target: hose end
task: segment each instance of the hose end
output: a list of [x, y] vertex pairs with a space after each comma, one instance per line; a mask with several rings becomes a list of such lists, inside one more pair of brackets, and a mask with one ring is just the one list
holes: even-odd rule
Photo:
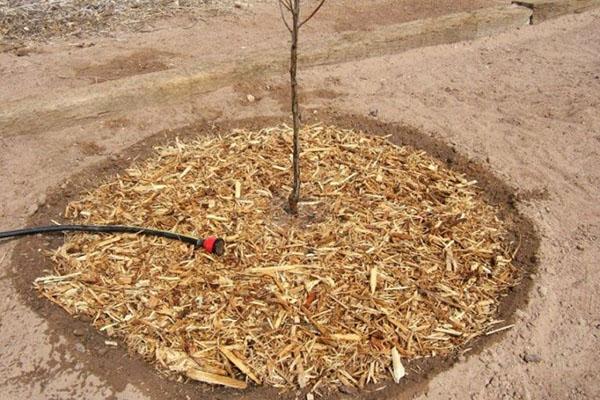
[[204, 239], [202, 243], [202, 246], [208, 253], [217, 255], [218, 256], [222, 256], [225, 251], [225, 242], [222, 238], [218, 238], [213, 236], [211, 236]]

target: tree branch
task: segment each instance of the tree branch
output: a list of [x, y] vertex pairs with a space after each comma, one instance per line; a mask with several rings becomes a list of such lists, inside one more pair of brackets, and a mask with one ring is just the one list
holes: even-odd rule
[[323, 5], [325, 2], [325, 0], [321, 0], [319, 4], [307, 18], [299, 24], [299, 28], [301, 27], [311, 19], [313, 18]]
[[290, 0], [278, 0], [281, 6], [282, 4], [290, 13], [292, 10], [292, 6]]
[[278, 0], [281, 16], [281, 18], [284, 23], [284, 24], [289, 32], [292, 33], [292, 30], [290, 26], [287, 21], [286, 21], [284, 12], [283, 7], [286, 7], [291, 13], [291, 10], [288, 6], [283, 0]]

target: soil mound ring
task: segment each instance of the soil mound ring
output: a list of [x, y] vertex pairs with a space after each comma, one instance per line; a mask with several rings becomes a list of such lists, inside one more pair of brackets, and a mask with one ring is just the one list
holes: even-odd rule
[[291, 131], [285, 126], [257, 131], [237, 130], [226, 136], [156, 148], [156, 155], [68, 206], [66, 215], [80, 222], [141, 225], [201, 236], [212, 233], [225, 237], [229, 244], [226, 256], [219, 259], [166, 240], [133, 235], [116, 236], [72, 235], [53, 255], [56, 274], [35, 280], [38, 290], [72, 315], [88, 315], [100, 331], [120, 339], [166, 374], [243, 389], [249, 382], [282, 388], [306, 387], [318, 393], [338, 386], [362, 387], [391, 378], [392, 353], [397, 352], [403, 361], [448, 354], [495, 327], [499, 301], [517, 281], [518, 272], [511, 262], [508, 228], [498, 217], [500, 210], [485, 201], [473, 182], [420, 151], [393, 145], [383, 137], [372, 137], [349, 130], [315, 125], [303, 130], [301, 216], [291, 219], [283, 209], [290, 179]]

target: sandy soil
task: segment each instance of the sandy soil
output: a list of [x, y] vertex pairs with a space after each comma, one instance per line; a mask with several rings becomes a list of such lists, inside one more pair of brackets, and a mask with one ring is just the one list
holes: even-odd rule
[[[110, 37], [92, 37], [53, 39], [46, 43], [32, 42], [22, 47], [7, 46], [3, 53], [0, 40], [0, 76], [4, 79], [0, 89], [0, 101], [8, 101], [35, 95], [44, 92], [79, 87], [117, 78], [174, 68], [184, 69], [217, 61], [233, 61], [249, 55], [280, 50], [287, 55], [286, 39], [288, 34], [280, 20], [278, 9], [271, 3], [256, 0], [248, 3], [251, 7], [233, 8], [223, 15], [199, 20], [191, 17], [177, 17], [158, 21], [143, 34], [129, 31], [114, 31]], [[352, 0], [336, 0], [323, 9], [320, 13], [302, 32], [303, 46], [317, 48], [324, 39], [338, 37], [345, 32], [353, 30], [367, 30], [378, 25], [396, 23], [509, 3], [509, 0], [444, 0], [417, 2], [410, 0], [382, 0], [363, 2]], [[161, 68], [146, 68], [150, 64]]]
[[[73, 40], [89, 38], [95, 36], [115, 37], [127, 33], [144, 33], [173, 28], [173, 17], [181, 17], [192, 25], [218, 15], [229, 15], [237, 10], [242, 11], [242, 15], [257, 10], [259, 14], [274, 8], [277, 0], [176, 0], [172, 1], [138, 0], [61, 0], [57, 1], [23, 0], [11, 1], [0, 1], [0, 49], [17, 50], [28, 43], [54, 41], [62, 39]], [[378, 24], [392, 23], [420, 18], [424, 15], [435, 16], [502, 3], [502, 0], [431, 0], [415, 2], [408, 0], [382, 0], [361, 2], [344, 0], [330, 1], [321, 18], [335, 19], [335, 26], [346, 30], [351, 23], [353, 29], [370, 29], [372, 20], [376, 14]], [[305, 7], [315, 6], [318, 0], [310, 0], [304, 3]]]
[[[433, 377], [421, 399], [546, 399], [599, 399], [597, 350], [600, 346], [600, 322], [599, 307], [600, 273], [598, 269], [600, 222], [600, 36], [600, 11], [591, 11], [474, 42], [415, 50], [397, 55], [302, 71], [301, 85], [306, 94], [305, 107], [318, 109], [318, 115], [354, 114], [382, 121], [408, 124], [452, 145], [456, 151], [484, 164], [520, 193], [518, 207], [535, 222], [541, 236], [538, 272], [530, 277], [534, 286], [528, 304], [516, 313], [516, 326], [481, 354], [467, 354], [452, 368]], [[98, 121], [66, 130], [0, 139], [0, 229], [20, 226], [41, 207], [48, 207], [46, 192], [61, 186], [75, 172], [103, 161], [129, 162], [136, 154], [126, 149], [161, 130], [189, 125], [201, 120], [215, 122], [262, 116], [285, 117], [284, 77], [274, 77], [268, 80], [225, 88], [180, 105], [148, 108], [116, 119]], [[19, 295], [12, 281], [20, 266], [9, 263], [14, 242], [0, 245], [0, 288], [5, 295], [0, 303], [0, 389], [6, 399], [61, 399], [72, 398], [161, 399], [172, 384], [155, 375], [123, 370], [119, 363], [104, 363], [97, 343], [76, 331], [78, 326], [50, 326], [43, 315], [49, 308], [31, 309]], [[41, 60], [38, 66], [2, 55], [0, 62], [2, 76], [15, 76], [15, 81], [2, 86], [2, 100], [65, 86], [51, 83], [46, 68], [70, 72], [72, 67], [50, 65]], [[259, 100], [248, 105], [245, 95], [260, 92]], [[97, 367], [89, 368], [89, 358], [98, 358]], [[254, 31], [248, 26], [244, 40], [249, 41]], [[24, 77], [40, 86], [16, 82]], [[90, 58], [82, 52], [78, 59], [90, 62]], [[261, 26], [256, 37], [266, 34]], [[178, 397], [185, 398], [184, 389]]]

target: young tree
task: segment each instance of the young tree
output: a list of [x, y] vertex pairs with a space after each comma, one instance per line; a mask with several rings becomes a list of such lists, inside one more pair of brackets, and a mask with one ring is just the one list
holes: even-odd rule
[[[301, 0], [278, 0], [282, 19], [291, 36], [290, 72], [291, 90], [291, 105], [293, 120], [293, 182], [292, 191], [288, 199], [289, 210], [293, 215], [297, 215], [298, 211], [298, 203], [300, 196], [300, 169], [299, 160], [300, 146], [299, 139], [300, 119], [298, 107], [297, 63], [298, 55], [298, 38], [300, 28], [310, 20], [321, 8], [326, 0], [321, 0], [309, 15], [305, 19], [301, 20]], [[286, 18], [286, 10], [291, 16], [291, 25]]]

